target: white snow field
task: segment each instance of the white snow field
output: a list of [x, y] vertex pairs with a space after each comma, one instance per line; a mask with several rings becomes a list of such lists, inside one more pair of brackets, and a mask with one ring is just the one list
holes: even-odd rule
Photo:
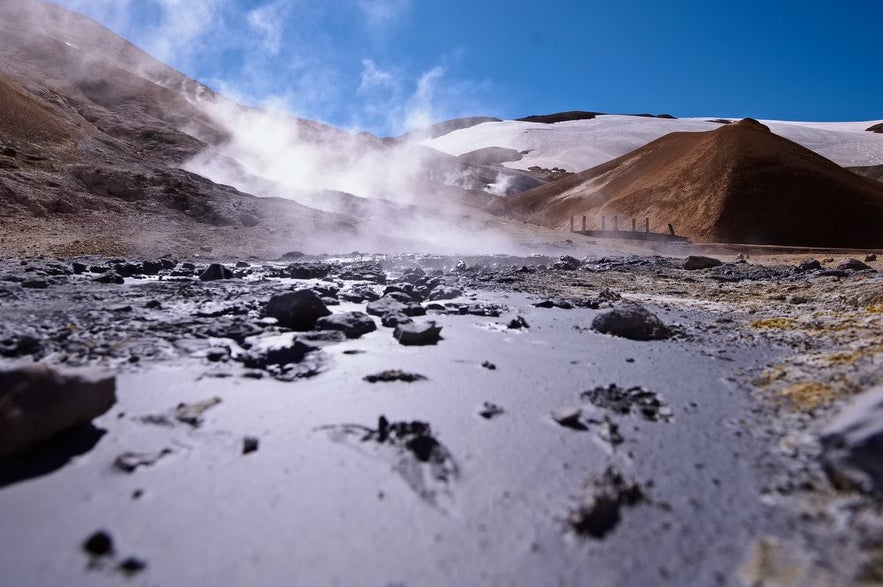
[[[489, 122], [453, 132], [421, 143], [446, 153], [459, 155], [487, 147], [499, 147], [517, 150], [525, 154], [520, 160], [503, 163], [506, 167], [525, 170], [533, 166], [550, 169], [557, 167], [573, 172], [585, 170], [624, 155], [656, 139], [673, 132], [711, 131], [720, 128], [720, 124], [709, 121], [718, 117], [671, 119], [615, 115], [602, 115], [593, 119], [562, 122], [550, 124], [513, 121]], [[833, 123], [795, 122], [762, 120], [773, 132], [796, 142], [843, 166], [883, 165], [883, 135], [864, 130], [880, 121]]]

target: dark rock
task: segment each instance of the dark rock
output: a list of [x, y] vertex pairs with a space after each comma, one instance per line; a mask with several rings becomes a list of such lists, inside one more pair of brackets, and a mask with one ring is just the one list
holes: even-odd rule
[[83, 273], [87, 270], [87, 266], [85, 264], [77, 262], [72, 262], [71, 267], [73, 272], [78, 275]]
[[659, 395], [642, 387], [623, 388], [611, 383], [608, 387], [600, 386], [582, 393], [581, 398], [600, 408], [610, 410], [621, 415], [635, 413], [646, 420], [669, 422], [672, 418], [672, 410], [664, 403]]
[[600, 314], [594, 318], [592, 325], [593, 330], [599, 332], [629, 339], [645, 341], [663, 339], [671, 336], [672, 332], [659, 318], [641, 306], [634, 304], [630, 304]]
[[111, 284], [125, 284], [124, 278], [120, 275], [113, 271], [108, 271], [95, 278], [93, 281], [100, 283]]
[[382, 316], [381, 322], [384, 327], [393, 328], [400, 325], [411, 324], [414, 322], [411, 318], [401, 313], [389, 313]]
[[21, 287], [31, 289], [45, 289], [49, 287], [49, 282], [44, 279], [32, 279], [30, 280], [26, 280], [21, 283]]
[[481, 366], [489, 370], [496, 370], [496, 365], [488, 361], [484, 361]]
[[160, 273], [165, 267], [161, 261], [152, 261], [146, 260], [141, 263], [141, 267], [143, 274], [148, 275], [156, 275]]
[[866, 256], [864, 260], [866, 262], [873, 262], [877, 260], [877, 255], [872, 253], [867, 255]]
[[577, 407], [575, 408], [564, 408], [553, 410], [551, 414], [552, 419], [561, 426], [575, 430], [584, 431], [589, 429], [582, 420], [582, 410]]
[[119, 563], [118, 569], [126, 575], [131, 576], [143, 571], [147, 567], [147, 563], [141, 559], [134, 557], [128, 557]]
[[218, 263], [213, 263], [203, 272], [199, 276], [200, 281], [211, 281], [229, 279], [233, 279], [234, 275], [231, 270]]
[[379, 265], [371, 264], [365, 265], [357, 265], [349, 267], [337, 273], [335, 276], [338, 279], [346, 281], [365, 281], [378, 284], [385, 284], [388, 278]]
[[308, 289], [296, 291], [274, 296], [269, 301], [265, 310], [265, 315], [276, 318], [280, 326], [294, 330], [301, 331], [311, 330], [315, 326], [317, 319], [332, 314], [316, 293]]
[[142, 274], [143, 270], [141, 266], [137, 264], [129, 263], [116, 263], [113, 268], [116, 273], [123, 277], [130, 277]]
[[114, 377], [89, 372], [62, 374], [43, 365], [33, 365], [0, 372], [0, 457], [17, 455], [42, 442], [66, 430], [86, 424], [107, 411], [116, 402]]
[[714, 258], [703, 256], [688, 256], [684, 262], [683, 268], [687, 270], [697, 270], [706, 269], [719, 266], [723, 264], [720, 260]]
[[162, 308], [162, 304], [157, 300], [149, 300], [149, 301], [145, 303], [144, 307], [147, 309], [160, 309]]
[[402, 314], [406, 316], [420, 316], [425, 315], [425, 308], [418, 303], [410, 302], [403, 302], [392, 296], [385, 296], [377, 300], [366, 305], [366, 312], [369, 314], [382, 317], [388, 314]]
[[291, 251], [284, 254], [279, 258], [284, 260], [299, 259], [305, 257], [306, 255], [305, 253], [298, 251]]
[[259, 446], [259, 439], [255, 437], [247, 436], [243, 438], [242, 453], [244, 455], [249, 454], [258, 450]]
[[332, 269], [330, 265], [324, 263], [314, 262], [309, 263], [303, 262], [301, 263], [293, 263], [288, 266], [285, 271], [289, 277], [296, 279], [322, 279], [329, 275]]
[[509, 329], [524, 329], [529, 328], [529, 324], [527, 322], [524, 317], [520, 315], [510, 321], [507, 327]]
[[40, 340], [33, 336], [26, 334], [12, 337], [6, 339], [0, 340], [0, 356], [11, 358], [27, 355], [33, 355], [39, 352], [42, 347]]
[[114, 466], [118, 469], [127, 473], [131, 473], [143, 466], [151, 466], [167, 455], [172, 454], [171, 449], [166, 448], [156, 453], [143, 453], [127, 452], [119, 455], [114, 461]]
[[105, 273], [111, 270], [111, 268], [107, 266], [94, 265], [89, 267], [89, 272], [94, 273], [100, 274]]
[[558, 298], [541, 301], [533, 304], [534, 307], [543, 308], [549, 308], [572, 309], [574, 305], [565, 300]]
[[839, 489], [856, 490], [883, 497], [883, 386], [879, 386], [861, 394], [837, 414], [822, 433], [821, 438], [823, 464], [826, 472], [833, 485]]
[[316, 323], [316, 328], [326, 330], [335, 330], [343, 332], [347, 338], [358, 338], [377, 329], [376, 324], [372, 318], [363, 312], [355, 311], [350, 312], [339, 313], [319, 318]]
[[560, 270], [573, 271], [577, 269], [582, 265], [581, 261], [571, 256], [565, 255], [560, 257], [558, 261], [557, 261], [552, 265], [552, 269]]
[[503, 414], [505, 411], [502, 407], [490, 402], [484, 402], [482, 409], [479, 411], [479, 415], [483, 418], [488, 420]]
[[855, 271], [866, 270], [871, 269], [871, 267], [859, 260], [854, 258], [847, 258], [842, 261], [837, 267], [838, 270], [851, 270]]
[[113, 539], [109, 533], [103, 530], [98, 530], [91, 535], [83, 542], [82, 549], [92, 556], [99, 557], [112, 555], [114, 551]]
[[570, 513], [568, 520], [571, 526], [578, 534], [585, 535], [598, 539], [602, 539], [620, 523], [622, 509], [629, 507], [633, 507], [645, 501], [646, 497], [643, 488], [635, 482], [626, 480], [622, 474], [614, 468], [610, 466], [602, 476], [592, 479], [587, 485], [587, 491], [582, 503]]
[[794, 270], [799, 273], [803, 273], [820, 270], [822, 269], [822, 265], [818, 260], [814, 259], [810, 259], [801, 262]]
[[836, 269], [826, 269], [817, 273], [817, 276], [822, 277], [827, 277], [844, 278], [849, 276], [848, 272], [844, 270]]
[[436, 345], [441, 338], [440, 333], [443, 327], [438, 327], [434, 321], [428, 321], [420, 323], [402, 324], [395, 327], [394, 336], [402, 345], [411, 346]]
[[234, 264], [236, 268], [245, 268], [250, 267], [250, 263], [243, 261], [238, 261]]
[[622, 296], [606, 287], [605, 289], [599, 292], [596, 296], [582, 300], [578, 304], [578, 305], [592, 309], [610, 308], [617, 302], [622, 300]]
[[[327, 361], [318, 347], [304, 342], [291, 335], [257, 339], [248, 352], [238, 355], [235, 360], [241, 361], [247, 368], [265, 370], [281, 381], [292, 381], [296, 379], [314, 376], [321, 372], [327, 365]], [[251, 376], [255, 376], [257, 372], [252, 372]], [[335, 333], [342, 337], [341, 333]]]
[[411, 373], [396, 369], [394, 370], [388, 370], [375, 374], [368, 375], [363, 378], [366, 381], [371, 383], [396, 381], [411, 382], [428, 379], [424, 376], [416, 373]]
[[463, 294], [461, 289], [449, 287], [440, 287], [433, 290], [428, 296], [428, 300], [433, 301], [454, 299], [462, 296]]

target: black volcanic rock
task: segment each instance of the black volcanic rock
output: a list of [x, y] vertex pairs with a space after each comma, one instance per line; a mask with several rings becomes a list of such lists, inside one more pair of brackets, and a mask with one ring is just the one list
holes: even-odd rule
[[407, 346], [413, 346], [436, 345], [441, 338], [440, 335], [442, 328], [437, 326], [433, 320], [420, 323], [401, 324], [395, 327], [394, 336], [401, 344]]
[[684, 262], [683, 268], [687, 270], [698, 270], [711, 268], [719, 266], [723, 264], [720, 260], [711, 257], [701, 256], [688, 256]]
[[659, 318], [641, 306], [634, 303], [599, 314], [593, 321], [592, 327], [595, 331], [620, 337], [635, 340], [645, 341], [663, 339], [671, 336], [671, 331]]
[[335, 330], [343, 332], [347, 338], [358, 338], [377, 329], [376, 324], [372, 318], [365, 313], [357, 311], [333, 314], [328, 316], [320, 317], [316, 323], [316, 328], [323, 330]]
[[306, 331], [311, 329], [315, 326], [318, 319], [331, 314], [323, 301], [314, 291], [306, 289], [296, 291], [274, 296], [269, 301], [265, 309], [265, 315], [277, 319], [280, 326], [299, 331]]
[[229, 269], [218, 263], [213, 263], [203, 272], [199, 276], [200, 281], [211, 281], [229, 279], [235, 278], [233, 272]]

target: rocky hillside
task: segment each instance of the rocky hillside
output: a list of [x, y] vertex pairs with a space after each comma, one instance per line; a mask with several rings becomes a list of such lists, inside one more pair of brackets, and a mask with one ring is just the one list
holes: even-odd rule
[[747, 119], [706, 133], [672, 133], [613, 161], [498, 202], [497, 209], [504, 214], [551, 227], [566, 227], [571, 216], [587, 215], [590, 228], [600, 228], [602, 217], [642, 220], [649, 217], [652, 229], [659, 230], [671, 222], [679, 233], [697, 241], [840, 247], [882, 246], [883, 240], [879, 228], [883, 223], [883, 185], [846, 170], [815, 153], [773, 133], [757, 121]]

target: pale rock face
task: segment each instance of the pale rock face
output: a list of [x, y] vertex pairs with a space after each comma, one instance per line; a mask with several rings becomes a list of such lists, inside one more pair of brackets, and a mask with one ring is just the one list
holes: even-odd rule
[[23, 453], [35, 445], [71, 428], [89, 423], [95, 418], [108, 411], [115, 404], [115, 377], [91, 371], [61, 373], [43, 365], [33, 365], [0, 372], [0, 457], [14, 456]]

